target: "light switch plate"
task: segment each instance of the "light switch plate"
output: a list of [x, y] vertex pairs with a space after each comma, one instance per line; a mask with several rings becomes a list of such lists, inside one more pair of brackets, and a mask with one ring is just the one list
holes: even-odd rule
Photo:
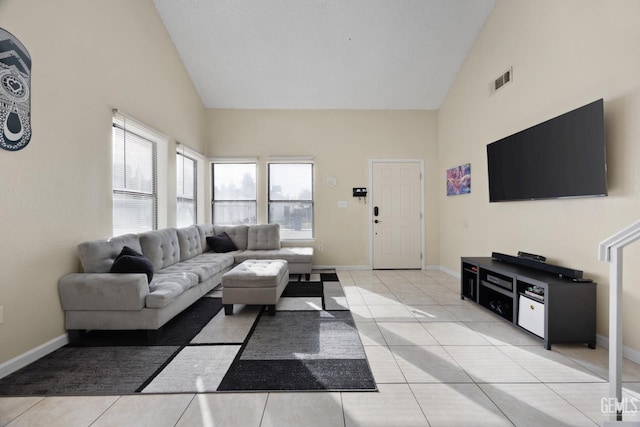
[[338, 208], [347, 208], [347, 201], [338, 201], [337, 204]]

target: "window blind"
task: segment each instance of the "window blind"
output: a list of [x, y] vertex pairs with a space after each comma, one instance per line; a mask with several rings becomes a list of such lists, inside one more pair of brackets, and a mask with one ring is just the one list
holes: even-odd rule
[[257, 167], [256, 163], [212, 163], [212, 216], [214, 224], [257, 224], [257, 196], [256, 177]]
[[157, 229], [157, 144], [167, 137], [141, 123], [121, 113], [114, 111], [112, 132], [113, 150], [113, 235], [119, 235], [129, 233], [136, 233]]
[[197, 165], [196, 160], [187, 156], [182, 153], [177, 153], [176, 157], [177, 183], [177, 227], [185, 227], [197, 223], [197, 196], [197, 182], [196, 177]]
[[268, 188], [268, 223], [280, 223], [281, 239], [312, 239], [314, 234], [313, 199], [313, 163], [269, 163], [268, 168], [269, 183]]

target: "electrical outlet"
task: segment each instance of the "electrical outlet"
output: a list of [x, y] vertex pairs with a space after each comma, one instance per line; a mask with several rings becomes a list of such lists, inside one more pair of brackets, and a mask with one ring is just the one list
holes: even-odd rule
[[318, 246], [318, 250], [319, 252], [323, 252], [324, 249], [322, 244], [321, 244], [319, 245]]
[[0, 323], [1, 325], [4, 321], [4, 306], [0, 306]]

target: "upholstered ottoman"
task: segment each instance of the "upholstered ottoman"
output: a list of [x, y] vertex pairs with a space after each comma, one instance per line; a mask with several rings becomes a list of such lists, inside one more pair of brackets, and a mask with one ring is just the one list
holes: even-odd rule
[[275, 314], [275, 307], [289, 281], [288, 263], [284, 260], [246, 260], [223, 275], [221, 280], [222, 286], [222, 300], [225, 310], [225, 315], [233, 315], [233, 304], [267, 305], [270, 316]]

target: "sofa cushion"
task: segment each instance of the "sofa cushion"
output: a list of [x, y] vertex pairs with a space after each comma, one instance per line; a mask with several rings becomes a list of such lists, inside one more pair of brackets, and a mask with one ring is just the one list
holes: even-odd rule
[[180, 272], [166, 273], [162, 272], [157, 274], [149, 285], [149, 293], [146, 297], [145, 302], [146, 307], [151, 308], [161, 308], [166, 306], [184, 292], [198, 284], [198, 276], [190, 272]]
[[234, 243], [226, 232], [224, 232], [219, 235], [211, 236], [206, 238], [209, 245], [214, 252], [221, 253], [225, 253], [238, 250], [237, 246]]
[[147, 256], [152, 262], [156, 272], [180, 261], [180, 249], [176, 229], [171, 228], [146, 232], [139, 234], [140, 244], [143, 254]]
[[268, 250], [279, 249], [281, 248], [280, 237], [280, 228], [279, 224], [265, 224], [261, 225], [253, 225], [248, 228], [248, 240], [246, 249], [251, 250]]
[[80, 259], [84, 273], [108, 273], [113, 265], [115, 259], [121, 252], [125, 245], [140, 253], [141, 247], [138, 235], [134, 234], [127, 234], [107, 239], [84, 242], [77, 246]]
[[247, 248], [248, 232], [249, 226], [244, 225], [226, 226], [219, 226], [214, 226], [215, 234], [218, 235], [224, 232], [226, 232], [229, 236], [236, 246], [238, 250], [246, 250]]
[[227, 253], [220, 253], [210, 252], [204, 253], [192, 259], [184, 262], [190, 264], [196, 264], [215, 265], [219, 266], [219, 270], [222, 271], [234, 265], [235, 263], [235, 256], [242, 251], [235, 251]]
[[162, 270], [162, 273], [166, 274], [181, 273], [192, 273], [197, 275], [199, 282], [204, 282], [219, 273], [229, 265], [233, 264], [234, 258], [232, 255], [209, 253], [214, 257], [206, 256], [210, 254], [203, 254], [185, 261], [180, 262], [170, 266]]
[[194, 257], [204, 252], [199, 230], [194, 224], [193, 226], [177, 229], [177, 234], [180, 251], [180, 260], [183, 261]]
[[212, 250], [211, 249], [206, 241], [206, 237], [212, 236], [216, 234], [214, 228], [213, 224], [200, 224], [196, 225], [199, 231], [201, 241], [201, 245], [203, 249], [203, 252], [207, 252]]
[[143, 273], [147, 275], [148, 283], [152, 280], [154, 271], [152, 262], [145, 256], [127, 246], [124, 246], [120, 254], [116, 258], [110, 270], [111, 273]]

